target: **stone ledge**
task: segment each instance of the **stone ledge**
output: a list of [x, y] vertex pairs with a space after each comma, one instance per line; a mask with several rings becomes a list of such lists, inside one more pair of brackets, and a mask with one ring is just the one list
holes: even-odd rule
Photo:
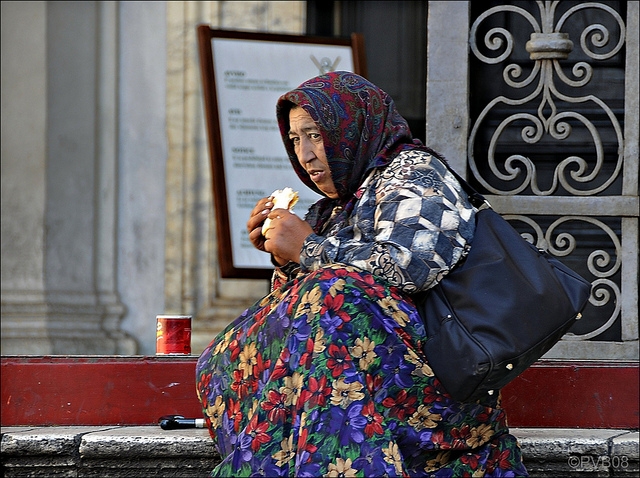
[[33, 477], [37, 476], [86, 477], [100, 476], [121, 477], [141, 476], [148, 477], [206, 477], [219, 461], [219, 457], [214, 449], [213, 443], [206, 430], [200, 429], [164, 431], [157, 426], [134, 426], [118, 427], [75, 426], [71, 427], [1, 427], [2, 440], [1, 444], [2, 466], [5, 477]]
[[[90, 477], [97, 476], [124, 477], [138, 476], [153, 477], [180, 477], [207, 476], [220, 459], [206, 430], [200, 429], [165, 431], [156, 426], [74, 426], [70, 427], [4, 427], [0, 429], [2, 437], [1, 445], [2, 465], [4, 477], [58, 476], [63, 477]], [[639, 431], [601, 429], [511, 428], [512, 433], [519, 439], [526, 463], [532, 477], [583, 476], [638, 476]]]
[[526, 466], [531, 476], [540, 477], [597, 476], [601, 477], [616, 476], [637, 476], [639, 468], [639, 431], [600, 429], [531, 428], [511, 428], [511, 433], [517, 437], [522, 449]]

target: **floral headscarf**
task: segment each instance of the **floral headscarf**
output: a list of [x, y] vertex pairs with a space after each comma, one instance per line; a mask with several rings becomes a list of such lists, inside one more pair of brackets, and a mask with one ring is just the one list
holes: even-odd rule
[[292, 142], [289, 138], [289, 112], [295, 106], [301, 106], [316, 123], [322, 136], [332, 178], [339, 197], [335, 200], [324, 198], [310, 208], [307, 219], [316, 231], [322, 226], [335, 206], [342, 206], [347, 212], [355, 200], [354, 195], [371, 170], [388, 165], [399, 152], [407, 148], [418, 148], [427, 150], [419, 140], [413, 138], [406, 120], [399, 114], [392, 97], [359, 75], [343, 71], [330, 73], [307, 80], [297, 88], [281, 96], [277, 102], [276, 113], [280, 130], [287, 153], [295, 171], [302, 181], [313, 190], [322, 194], [297, 159]]

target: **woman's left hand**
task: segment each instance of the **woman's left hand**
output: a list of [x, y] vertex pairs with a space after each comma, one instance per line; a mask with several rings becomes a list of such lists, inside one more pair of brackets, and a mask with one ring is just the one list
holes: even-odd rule
[[300, 263], [300, 255], [304, 241], [314, 231], [309, 224], [295, 214], [285, 209], [272, 209], [268, 215], [271, 220], [271, 226], [265, 233], [266, 240], [264, 244], [264, 249], [272, 254], [277, 262], [281, 265], [283, 265], [290, 261]]

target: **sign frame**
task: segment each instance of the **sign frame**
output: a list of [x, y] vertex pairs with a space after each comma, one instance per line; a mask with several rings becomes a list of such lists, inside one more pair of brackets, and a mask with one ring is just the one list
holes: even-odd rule
[[[248, 68], [257, 59], [261, 47], [269, 47], [277, 44], [279, 48], [292, 48], [299, 52], [301, 47], [312, 52], [323, 46], [350, 47], [352, 58], [352, 71], [366, 78], [367, 73], [363, 35], [354, 32], [350, 38], [330, 38], [296, 35], [263, 33], [213, 29], [209, 24], [199, 24], [197, 28], [199, 55], [209, 155], [211, 168], [212, 190], [217, 230], [218, 261], [222, 278], [271, 278], [274, 266], [264, 264], [254, 267], [244, 264], [238, 264], [234, 258], [234, 252], [242, 246], [232, 236], [230, 207], [233, 202], [229, 196], [227, 176], [230, 160], [224, 156], [222, 124], [220, 106], [226, 99], [224, 95], [230, 95], [225, 88], [219, 88], [216, 82], [214, 50], [214, 40], [225, 39], [223, 43], [231, 48], [236, 44], [240, 47], [248, 41], [255, 42], [255, 49], [249, 50], [243, 49], [244, 55], [235, 55], [234, 60], [240, 57], [247, 62]], [[287, 156], [278, 133], [276, 137], [281, 146], [282, 154]], [[283, 65], [282, 71], [290, 71], [290, 65]], [[273, 111], [273, 118], [275, 121], [275, 103], [271, 107]], [[296, 88], [299, 82], [288, 89]], [[251, 58], [254, 50], [256, 58]], [[318, 68], [320, 73], [320, 65], [316, 62]], [[266, 254], [256, 250], [259, 254]]]

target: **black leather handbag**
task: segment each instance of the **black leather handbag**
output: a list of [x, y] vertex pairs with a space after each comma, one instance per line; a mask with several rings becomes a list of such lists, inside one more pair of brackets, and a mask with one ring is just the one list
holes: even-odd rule
[[426, 328], [427, 338], [424, 344], [424, 352], [435, 375], [453, 398], [460, 401], [484, 401], [515, 378], [553, 347], [580, 317], [591, 292], [591, 284], [555, 258], [526, 241], [511, 225], [489, 206], [482, 195], [478, 193], [449, 167], [467, 192], [473, 205], [480, 210], [476, 213], [476, 229], [469, 254], [446, 275], [438, 285], [413, 297]]

